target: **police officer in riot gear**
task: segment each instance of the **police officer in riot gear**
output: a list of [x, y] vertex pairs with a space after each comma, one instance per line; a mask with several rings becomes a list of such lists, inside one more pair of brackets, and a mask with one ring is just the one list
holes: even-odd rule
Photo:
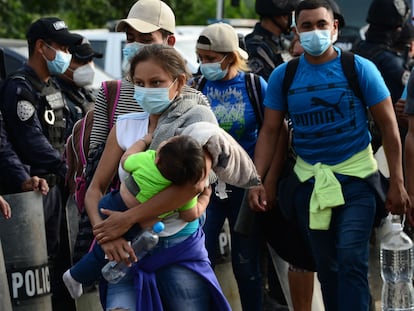
[[59, 85], [70, 113], [67, 122], [66, 138], [71, 134], [73, 126], [78, 120], [84, 116], [87, 111], [92, 109], [95, 101], [95, 97], [93, 94], [91, 89], [87, 87], [93, 83], [95, 73], [94, 58], [102, 58], [103, 54], [95, 52], [87, 39], [79, 35], [81, 43], [69, 47], [69, 52], [71, 53], [72, 57], [69, 67], [63, 74], [56, 76], [56, 80]]
[[372, 60], [380, 71], [391, 93], [393, 104], [400, 98], [405, 85], [408, 81], [409, 73], [405, 58], [393, 49], [393, 45], [400, 35], [401, 30], [411, 14], [408, 4], [405, 0], [373, 0], [368, 11], [367, 20], [369, 27], [365, 35], [366, 39], [357, 44], [353, 52]]
[[287, 51], [289, 43], [285, 36], [290, 33], [292, 18], [292, 13], [300, 0], [275, 1], [277, 0], [256, 0], [256, 11], [260, 17], [260, 21], [255, 26], [253, 32], [247, 35], [245, 39], [246, 46], [249, 57], [249, 66], [253, 72], [262, 76], [267, 80], [275, 67], [287, 60], [282, 53], [288, 54]]
[[45, 179], [29, 175], [28, 168], [21, 162], [8, 139], [6, 131], [5, 131], [3, 118], [0, 111], [0, 194], [18, 193], [24, 191], [30, 191], [34, 190], [39, 191], [43, 194], [46, 195], [49, 189], [48, 185]]
[[66, 171], [66, 164], [62, 157], [65, 143], [67, 108], [59, 88], [50, 76], [61, 74], [67, 70], [71, 60], [71, 55], [68, 50], [69, 46], [79, 43], [79, 36], [70, 33], [64, 21], [54, 17], [40, 18], [31, 24], [26, 34], [29, 51], [29, 60], [20, 69], [5, 80], [2, 92], [1, 110], [4, 118], [7, 132], [14, 149], [23, 163], [29, 167], [31, 176], [37, 175], [47, 180], [50, 188], [49, 192], [43, 199], [45, 222], [47, 249], [51, 265], [51, 279], [52, 301], [57, 308], [60, 303], [60, 311], [64, 309], [57, 293], [57, 288], [64, 288], [61, 281], [60, 272], [53, 268], [54, 263], [59, 265], [59, 247], [63, 210], [61, 193]]

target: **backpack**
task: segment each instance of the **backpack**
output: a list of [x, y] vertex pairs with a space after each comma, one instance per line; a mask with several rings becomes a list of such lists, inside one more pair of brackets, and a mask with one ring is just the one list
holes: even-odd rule
[[[345, 51], [342, 51], [341, 56], [341, 62], [344, 74], [351, 89], [358, 98], [364, 103], [364, 99], [359, 82], [359, 78], [355, 70], [354, 53]], [[282, 86], [282, 91], [287, 98], [288, 93], [299, 63], [299, 58], [294, 58], [288, 62]], [[367, 109], [368, 125], [369, 130], [371, 133], [372, 139], [371, 143], [374, 154], [382, 144], [381, 133], [370, 112]], [[375, 225], [379, 225], [381, 219], [386, 216], [388, 212], [386, 211], [384, 203], [381, 199], [377, 197]], [[382, 189], [385, 193], [387, 192], [389, 180], [380, 173], [380, 181]], [[289, 170], [293, 170], [293, 165], [294, 161], [291, 161]]]
[[[70, 195], [74, 195], [77, 206], [80, 213], [83, 213], [84, 209], [84, 200], [86, 191], [95, 170], [88, 170], [87, 167], [89, 159], [88, 160], [90, 135], [93, 124], [93, 111], [88, 111], [85, 116], [76, 122], [69, 137], [68, 137], [66, 145], [66, 161], [68, 169], [66, 176], [66, 185]], [[115, 81], [106, 81], [102, 83], [108, 105], [108, 119], [109, 129], [113, 128], [114, 114], [118, 102], [119, 92], [121, 85], [121, 80]], [[99, 153], [95, 152], [94, 158], [99, 161], [103, 148], [98, 148], [101, 149]]]
[[[343, 70], [348, 83], [355, 96], [359, 98], [364, 103], [364, 98], [360, 86], [359, 82], [359, 78], [356, 72], [354, 62], [354, 53], [345, 51], [342, 51], [340, 58]], [[299, 62], [299, 58], [294, 58], [287, 63], [286, 70], [282, 86], [282, 90], [286, 98], [288, 93], [297, 69]], [[368, 125], [372, 138], [371, 145], [372, 143], [374, 154], [382, 144], [382, 140], [380, 131], [373, 118], [369, 110], [367, 109]]]
[[[264, 109], [262, 103], [262, 93], [260, 79], [258, 75], [254, 73], [249, 72], [245, 74], [245, 82], [246, 88], [250, 102], [254, 110], [259, 130], [263, 123], [264, 115]], [[208, 80], [202, 75], [195, 78], [193, 82], [193, 87], [201, 92]]]

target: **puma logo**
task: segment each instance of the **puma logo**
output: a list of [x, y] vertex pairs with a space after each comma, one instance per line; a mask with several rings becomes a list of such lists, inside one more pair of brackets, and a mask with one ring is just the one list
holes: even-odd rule
[[343, 119], [345, 117], [339, 108], [339, 105], [342, 99], [342, 98], [345, 94], [345, 92], [343, 92], [336, 103], [330, 103], [320, 98], [316, 97], [312, 97], [311, 100], [312, 101], [311, 106], [320, 106], [334, 109]]

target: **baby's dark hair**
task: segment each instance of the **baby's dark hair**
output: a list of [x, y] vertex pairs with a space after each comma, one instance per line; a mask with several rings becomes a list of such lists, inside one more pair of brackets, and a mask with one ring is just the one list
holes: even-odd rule
[[163, 176], [174, 184], [181, 185], [188, 183], [195, 184], [202, 178], [206, 169], [203, 148], [195, 139], [189, 136], [183, 135], [179, 136], [176, 136], [170, 141], [160, 148], [157, 155], [159, 159], [158, 160], [157, 167]]

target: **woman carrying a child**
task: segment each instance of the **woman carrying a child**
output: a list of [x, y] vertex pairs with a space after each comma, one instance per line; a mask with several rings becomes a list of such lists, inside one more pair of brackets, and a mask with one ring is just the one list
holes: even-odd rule
[[[193, 123], [203, 121], [216, 125], [217, 121], [201, 93], [185, 85], [189, 76], [183, 59], [174, 48], [163, 45], [150, 45], [144, 47], [131, 61], [130, 77], [135, 86], [135, 98], [150, 116], [137, 118], [125, 116], [110, 132], [104, 152], [87, 193], [85, 203], [91, 223], [94, 227], [95, 237], [102, 247], [109, 260], [124, 261], [136, 260], [136, 256], [126, 240], [121, 236], [137, 223], [144, 228], [157, 221], [159, 215], [173, 211], [204, 191], [206, 184], [205, 180], [211, 169], [212, 157], [205, 151], [206, 173], [198, 183], [188, 183], [178, 186], [173, 184], [140, 205], [122, 212], [116, 212], [102, 209], [98, 211], [98, 203], [105, 193], [111, 180], [117, 171], [120, 160], [125, 150], [148, 133], [152, 133], [152, 141], [144, 141], [149, 144], [148, 148], [156, 150], [161, 143]], [[132, 277], [127, 277], [118, 284], [108, 284], [107, 294], [100, 298], [106, 306], [106, 310], [210, 310], [230, 310], [230, 306], [224, 297], [210, 264], [204, 244], [204, 234], [199, 227], [194, 233], [184, 240], [171, 236], [162, 241], [163, 247], [133, 265]], [[104, 222], [99, 212], [109, 216]]]

